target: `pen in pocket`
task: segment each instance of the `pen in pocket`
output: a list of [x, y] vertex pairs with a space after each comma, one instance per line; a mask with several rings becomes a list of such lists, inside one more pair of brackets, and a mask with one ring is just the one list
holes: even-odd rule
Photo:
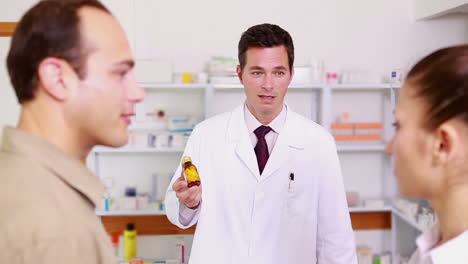
[[293, 190], [291, 188], [292, 183], [294, 180], [294, 174], [292, 171], [289, 176], [289, 188], [288, 186], [289, 191]]

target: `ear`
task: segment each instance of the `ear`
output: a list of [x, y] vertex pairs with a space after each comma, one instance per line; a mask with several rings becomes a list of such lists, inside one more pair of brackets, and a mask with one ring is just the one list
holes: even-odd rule
[[455, 126], [452, 121], [447, 121], [438, 127], [435, 132], [435, 138], [433, 148], [433, 155], [435, 164], [442, 165], [446, 164], [454, 159], [458, 154], [456, 153], [460, 151], [461, 140], [460, 136]]
[[241, 83], [242, 85], [243, 83], [242, 74], [242, 70], [240, 66], [241, 65], [237, 65], [236, 70], [238, 77]]
[[53, 98], [59, 101], [65, 101], [70, 95], [69, 78], [70, 73], [74, 73], [69, 64], [65, 61], [61, 59], [53, 57], [47, 57], [39, 64], [38, 71], [38, 77], [40, 84], [43, 88], [46, 93]]

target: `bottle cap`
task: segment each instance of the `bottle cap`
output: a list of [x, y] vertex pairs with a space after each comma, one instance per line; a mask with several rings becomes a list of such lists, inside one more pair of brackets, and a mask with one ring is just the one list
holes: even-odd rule
[[182, 160], [182, 163], [185, 164], [187, 162], [192, 162], [191, 158], [188, 156], [184, 156]]
[[126, 229], [131, 231], [132, 230], [136, 229], [135, 228], [133, 223], [128, 223]]

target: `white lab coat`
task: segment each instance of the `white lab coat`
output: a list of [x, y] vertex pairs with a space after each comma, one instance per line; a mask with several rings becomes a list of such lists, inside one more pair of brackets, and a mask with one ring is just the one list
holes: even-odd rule
[[[180, 174], [180, 165], [167, 191], [165, 203], [167, 216], [172, 223], [182, 228], [187, 228], [197, 223], [189, 264], [198, 264], [233, 263], [237, 264], [330, 263], [351, 264], [356, 263], [355, 245], [336, 148], [332, 136], [320, 126], [288, 109], [285, 124], [276, 142], [262, 175], [260, 176], [255, 154], [244, 119], [244, 104], [231, 111], [206, 120], [196, 126], [187, 144], [184, 154], [192, 157], [193, 162], [198, 168], [202, 185], [202, 202], [195, 216], [189, 225], [183, 226], [178, 219], [181, 206], [171, 185]], [[290, 173], [294, 173], [294, 181], [290, 182]]]

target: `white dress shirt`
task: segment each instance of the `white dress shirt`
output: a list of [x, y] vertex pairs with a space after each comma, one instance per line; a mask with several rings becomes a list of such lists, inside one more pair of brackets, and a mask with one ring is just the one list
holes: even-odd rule
[[[272, 122], [266, 125], [273, 129], [265, 135], [265, 139], [268, 147], [269, 154], [271, 154], [277, 139], [284, 125], [286, 119], [287, 111], [287, 106], [283, 105], [282, 111], [278, 114]], [[244, 107], [244, 117], [245, 121], [253, 147], [255, 147], [257, 143], [258, 139], [254, 133], [255, 129], [264, 124], [261, 123], [255, 118], [246, 105]]]
[[441, 240], [441, 234], [438, 223], [418, 237], [416, 241], [417, 249], [412, 256], [408, 264], [436, 264], [459, 263], [468, 263], [468, 230], [441, 245], [434, 248], [434, 246]]

